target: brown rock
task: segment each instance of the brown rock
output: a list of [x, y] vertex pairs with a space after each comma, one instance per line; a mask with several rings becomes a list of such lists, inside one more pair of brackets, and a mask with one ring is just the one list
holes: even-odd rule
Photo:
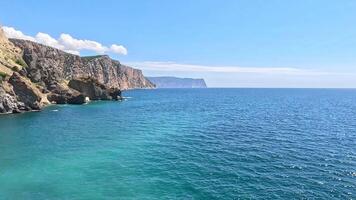
[[115, 100], [122, 100], [122, 94], [121, 90], [113, 88], [109, 90], [109, 93], [112, 99]]
[[23, 102], [24, 104], [34, 110], [40, 110], [42, 106], [41, 105], [41, 95], [42, 95], [38, 89], [34, 86], [33, 86], [31, 82], [22, 77], [16, 72], [15, 71], [11, 77], [10, 76], [9, 82], [12, 86], [15, 93], [19, 101]]
[[85, 96], [79, 92], [73, 89], [64, 87], [60, 85], [57, 85], [55, 89], [53, 89], [52, 93], [47, 96], [48, 100], [53, 103], [60, 104], [84, 104], [85, 102]]
[[69, 87], [78, 91], [84, 95], [85, 97], [89, 97], [92, 100], [111, 100], [112, 98], [109, 93], [105, 86], [94, 79], [92, 78], [83, 78], [79, 79], [71, 79], [68, 85]]

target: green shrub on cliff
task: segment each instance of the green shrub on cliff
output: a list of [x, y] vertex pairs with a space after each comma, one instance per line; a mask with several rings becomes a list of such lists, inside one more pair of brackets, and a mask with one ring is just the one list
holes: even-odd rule
[[0, 82], [1, 84], [4, 79], [5, 81], [5, 79], [7, 76], [8, 75], [4, 72], [0, 72]]
[[23, 61], [25, 60], [20, 59], [16, 59], [16, 61], [15, 62], [23, 67], [27, 67], [27, 64]]
[[12, 66], [12, 70], [16, 72], [19, 72], [20, 70], [18, 66], [14, 66], [13, 68]]

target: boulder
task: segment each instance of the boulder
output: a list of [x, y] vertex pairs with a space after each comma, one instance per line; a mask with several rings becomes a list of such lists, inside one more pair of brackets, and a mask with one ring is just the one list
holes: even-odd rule
[[104, 85], [99, 83], [99, 82], [94, 79], [90, 78], [83, 78], [79, 79], [71, 79], [68, 85], [69, 87], [78, 91], [84, 95], [85, 96], [92, 100], [110, 100], [113, 98], [112, 97], [109, 92]]
[[50, 102], [58, 104], [82, 104], [86, 103], [85, 98], [85, 96], [79, 92], [73, 89], [64, 87], [60, 85], [57, 85], [52, 91], [47, 97]]
[[12, 113], [14, 109], [15, 110], [18, 109], [18, 105], [16, 97], [6, 92], [2, 86], [0, 86], [0, 113]]
[[42, 95], [40, 91], [29, 81], [18, 73], [14, 72], [12, 76], [10, 77], [9, 82], [12, 85], [14, 93], [16, 94], [17, 98], [20, 102], [22, 102], [28, 107], [33, 110], [40, 110], [42, 106], [41, 103], [42, 98], [41, 95]]
[[122, 100], [122, 94], [121, 90], [112, 88], [112, 89], [109, 90], [109, 94], [113, 100]]

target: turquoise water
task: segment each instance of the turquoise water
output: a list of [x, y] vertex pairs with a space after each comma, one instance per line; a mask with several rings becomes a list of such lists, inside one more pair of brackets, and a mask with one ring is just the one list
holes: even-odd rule
[[41, 112], [0, 116], [0, 199], [211, 199], [356, 199], [356, 90], [266, 89], [163, 89], [161, 90], [141, 90], [125, 92], [125, 96], [133, 97], [123, 102], [97, 102], [79, 106], [72, 105], [50, 106]]

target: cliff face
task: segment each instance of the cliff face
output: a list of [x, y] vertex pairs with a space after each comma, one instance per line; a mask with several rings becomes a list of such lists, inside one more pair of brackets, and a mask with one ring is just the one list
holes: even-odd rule
[[207, 86], [204, 80], [205, 79], [197, 79], [187, 78], [167, 77], [148, 77], [149, 80], [157, 86], [157, 88], [207, 88]]
[[44, 106], [50, 103], [58, 103], [83, 104], [90, 98], [94, 100], [121, 100], [121, 90], [125, 89], [142, 88], [152, 88], [155, 86], [151, 82], [144, 77], [141, 71], [127, 66], [122, 65], [117, 61], [111, 59], [107, 56], [82, 57], [66, 53], [57, 49], [28, 41], [13, 39], [7, 39], [0, 26], [0, 113], [17, 113], [26, 111], [39, 110]]
[[82, 57], [70, 54], [57, 49], [29, 41], [14, 39], [10, 39], [10, 41], [23, 50], [23, 58], [27, 65], [25, 73], [33, 82], [49, 87], [55, 82], [72, 79], [90, 77], [95, 79], [100, 83], [109, 88], [117, 88], [121, 90], [139, 88], [154, 88], [153, 84], [143, 76], [142, 71], [123, 65], [118, 61], [112, 59], [106, 55], [100, 56]]
[[10, 112], [15, 113], [24, 111], [35, 110], [39, 109], [43, 105], [48, 101], [42, 98], [43, 96], [39, 89], [28, 79], [22, 76], [17, 72], [23, 69], [26, 65], [22, 58], [21, 49], [13, 45], [6, 37], [4, 33], [0, 27], [0, 113], [6, 113]]

